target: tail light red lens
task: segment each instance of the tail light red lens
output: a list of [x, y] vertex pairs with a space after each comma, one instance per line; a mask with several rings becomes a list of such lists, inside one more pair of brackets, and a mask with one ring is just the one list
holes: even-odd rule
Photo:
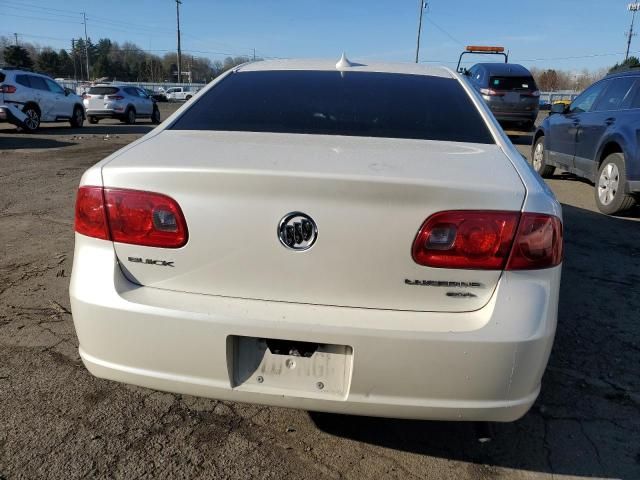
[[506, 270], [521, 270], [546, 268], [558, 265], [563, 261], [563, 234], [562, 225], [559, 218], [549, 215], [529, 213], [524, 213], [521, 219]]
[[0, 85], [0, 93], [11, 94], [16, 92], [16, 87], [13, 85], [3, 84], [5, 85]]
[[124, 96], [118, 95], [110, 95], [106, 96], [106, 99], [111, 100], [123, 100], [124, 98]]
[[110, 237], [106, 219], [103, 195], [103, 189], [100, 187], [89, 186], [79, 187], [76, 201], [75, 218], [75, 231], [84, 235], [96, 238], [108, 240]]
[[503, 92], [488, 88], [482, 88], [484, 89], [480, 89], [481, 94], [489, 96], [497, 96], [501, 97], [505, 95], [505, 93]]
[[502, 269], [506, 263], [519, 218], [519, 213], [499, 211], [448, 211], [434, 214], [425, 221], [414, 242], [413, 249], [413, 258], [419, 264], [432, 267], [443, 268], [476, 269]]
[[76, 208], [76, 231], [89, 236], [105, 239], [110, 239], [115, 242], [164, 248], [178, 248], [184, 246], [188, 239], [188, 232], [183, 213], [175, 200], [162, 194], [134, 190], [93, 187], [80, 187]]
[[562, 227], [559, 218], [547, 215], [502, 211], [445, 211], [433, 215], [426, 220], [417, 235], [412, 248], [413, 259], [420, 265], [438, 268], [491, 270], [507, 269], [512, 270], [545, 268], [557, 265], [562, 261]]

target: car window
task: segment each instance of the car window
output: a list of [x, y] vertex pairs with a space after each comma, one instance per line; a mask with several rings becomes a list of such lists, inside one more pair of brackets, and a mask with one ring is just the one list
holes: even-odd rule
[[616, 78], [607, 82], [608, 84], [606, 89], [600, 97], [596, 105], [594, 106], [593, 111], [608, 111], [626, 108], [630, 108], [634, 90], [633, 87], [637, 81], [637, 77], [624, 77]]
[[32, 88], [45, 91], [49, 91], [49, 89], [46, 82], [44, 78], [32, 75], [29, 75], [29, 81], [31, 88]]
[[2, 72], [0, 72], [0, 82], [4, 82], [4, 81], [6, 77], [6, 75]]
[[16, 82], [21, 85], [27, 87], [31, 88], [31, 86], [28, 75], [16, 75]]
[[606, 81], [602, 81], [591, 86], [577, 97], [574, 100], [571, 104], [569, 110], [570, 113], [581, 113], [590, 111], [595, 102], [607, 83]]
[[173, 93], [177, 91], [177, 89], [175, 88], [170, 88], [166, 90], [166, 93]]
[[521, 90], [537, 90], [537, 88], [533, 77], [529, 76], [491, 76], [489, 80], [489, 88], [496, 90], [518, 91]]
[[119, 92], [119, 88], [117, 87], [101, 86], [98, 86], [94, 87], [90, 87], [88, 91], [88, 94], [95, 95], [112, 95]]
[[136, 89], [133, 87], [125, 87], [127, 88], [123, 88], [123, 91], [130, 95], [134, 96], [138, 96], [138, 94], [137, 89]]
[[54, 93], [61, 94], [65, 94], [64, 90], [60, 85], [53, 81], [49, 79], [45, 79], [45, 81], [47, 85], [49, 90]]
[[421, 75], [368, 72], [310, 71], [233, 72], [209, 91], [198, 96], [196, 102], [170, 128], [178, 130], [210, 130], [266, 132], [423, 139], [483, 143], [495, 143], [482, 117], [459, 82], [455, 79]]
[[143, 98], [146, 98], [150, 96], [151, 95], [144, 90], [140, 88], [137, 88], [138, 95]]

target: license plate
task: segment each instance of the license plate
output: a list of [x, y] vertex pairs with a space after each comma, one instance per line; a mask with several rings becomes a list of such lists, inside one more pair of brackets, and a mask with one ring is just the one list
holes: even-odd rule
[[[313, 344], [315, 351], [304, 351], [311, 344], [298, 342], [302, 347], [297, 349], [296, 342], [263, 339], [250, 337], [232, 337], [233, 361], [233, 387], [237, 389], [298, 396], [331, 397], [346, 397], [351, 376], [352, 356], [352, 348], [344, 345]], [[290, 345], [292, 348], [273, 348], [275, 342], [279, 344]]]

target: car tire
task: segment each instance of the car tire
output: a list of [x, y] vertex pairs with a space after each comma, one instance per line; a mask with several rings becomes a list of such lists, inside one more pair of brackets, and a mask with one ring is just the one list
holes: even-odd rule
[[83, 126], [84, 118], [84, 113], [81, 107], [77, 106], [74, 109], [73, 114], [69, 122], [72, 128], [80, 128]]
[[90, 124], [98, 124], [99, 120], [97, 117], [92, 116], [88, 116], [88, 120]]
[[626, 175], [624, 156], [622, 153], [611, 153], [602, 162], [599, 169], [595, 184], [595, 201], [598, 208], [601, 212], [610, 215], [618, 214], [628, 210], [635, 205], [636, 199], [631, 195], [625, 193]]
[[27, 119], [23, 123], [22, 129], [28, 133], [33, 133], [37, 131], [40, 126], [41, 119], [41, 115], [39, 110], [36, 105], [27, 104], [23, 109], [23, 114], [27, 115]]
[[192, 97], [192, 95], [187, 95], [186, 97], [186, 101], [190, 100]]
[[153, 114], [152, 112], [151, 119], [151, 123], [156, 124], [156, 125], [160, 123], [161, 123], [161, 117], [160, 112], [157, 106], [154, 105]]
[[544, 145], [544, 135], [541, 135], [534, 143], [532, 148], [531, 155], [531, 159], [532, 165], [535, 171], [541, 176], [545, 178], [552, 176], [555, 170], [555, 167], [546, 164], [547, 154]]
[[124, 119], [127, 124], [132, 125], [136, 123], [136, 113], [134, 108], [131, 107], [126, 111]]

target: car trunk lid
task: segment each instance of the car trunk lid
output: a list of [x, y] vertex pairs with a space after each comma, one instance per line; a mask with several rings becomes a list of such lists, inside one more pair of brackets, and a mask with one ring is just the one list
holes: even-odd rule
[[[168, 249], [113, 243], [121, 266], [131, 280], [145, 286], [194, 293], [300, 303], [417, 311], [467, 311], [480, 308], [489, 300], [502, 272], [424, 267], [414, 262], [410, 248], [424, 220], [435, 212], [446, 210], [521, 210], [526, 190], [510, 160], [497, 145], [377, 138], [316, 135], [202, 131], [164, 131], [149, 141], [143, 142], [108, 163], [103, 169], [104, 186], [159, 192], [175, 199], [182, 209], [189, 229], [189, 242], [180, 249]], [[290, 250], [279, 238], [280, 221], [292, 212], [303, 212], [317, 224], [317, 238], [311, 249], [303, 251]]]

